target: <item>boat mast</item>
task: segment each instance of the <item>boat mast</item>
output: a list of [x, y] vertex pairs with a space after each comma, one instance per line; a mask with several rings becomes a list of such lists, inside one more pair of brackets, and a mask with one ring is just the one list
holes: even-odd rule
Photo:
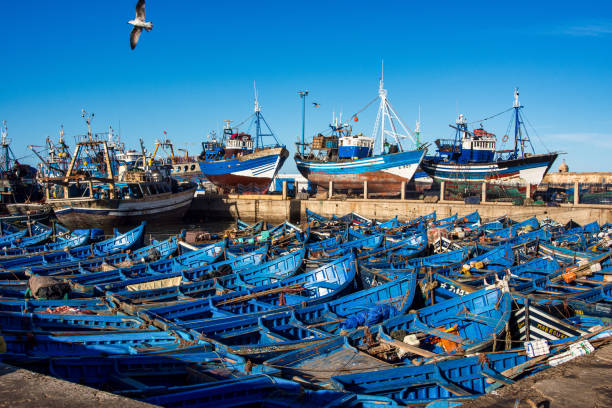
[[260, 107], [258, 102], [258, 98], [256, 86], [256, 82], [254, 80], [254, 111], [255, 115], [256, 135], [256, 139], [255, 148], [263, 147], [263, 142], [261, 132], [260, 115], [261, 117]]
[[[387, 91], [384, 87], [384, 60], [381, 69], [381, 77], [379, 83], [379, 95], [380, 101], [379, 108], [373, 130], [372, 137], [374, 140], [379, 139], [381, 155], [383, 153], [387, 135], [392, 136], [398, 146], [400, 151], [403, 151], [400, 139], [408, 137], [416, 144], [417, 143], [413, 136], [411, 131], [406, 127], [391, 105], [387, 97]], [[404, 133], [397, 132], [396, 121], [399, 125]], [[387, 120], [389, 124], [389, 130], [385, 129]]]
[[[276, 146], [279, 146], [279, 143], [270, 127], [261, 113], [261, 108], [258, 101], [258, 95], [254, 80], [254, 92], [255, 96], [254, 105], [254, 120], [256, 128], [256, 138], [255, 149], [265, 147], [263, 142], [263, 138], [270, 136], [275, 140]], [[267, 129], [268, 133], [262, 133], [262, 122], [266, 129]], [[253, 122], [250, 123], [249, 128], [251, 128]]]
[[0, 159], [4, 168], [3, 171], [7, 173], [10, 169], [10, 158], [11, 154], [10, 145], [11, 140], [7, 138], [8, 130], [6, 121], [3, 121], [3, 125], [1, 131], [2, 156]]
[[418, 119], [415, 125], [415, 130], [414, 132], [415, 134], [416, 143], [417, 149], [420, 145], [420, 133], [421, 113], [421, 106], [419, 105], [418, 115]]
[[[533, 153], [536, 153], [525, 129], [524, 133], [522, 129], [524, 125], [520, 111], [523, 107], [519, 101], [519, 95], [518, 88], [514, 88], [514, 100], [513, 107], [515, 112], [514, 115], [515, 128], [514, 131], [514, 146], [513, 159], [525, 156], [526, 144], [529, 144]], [[519, 149], [520, 151], [520, 157], [519, 154]]]

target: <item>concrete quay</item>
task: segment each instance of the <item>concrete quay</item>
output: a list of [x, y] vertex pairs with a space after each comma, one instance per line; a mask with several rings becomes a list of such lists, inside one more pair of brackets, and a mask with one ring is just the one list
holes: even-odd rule
[[295, 223], [306, 222], [305, 209], [310, 210], [324, 216], [341, 215], [351, 212], [355, 212], [365, 217], [382, 220], [389, 219], [397, 215], [400, 220], [404, 221], [436, 211], [440, 219], [456, 213], [462, 216], [478, 210], [482, 218], [491, 219], [507, 215], [519, 221], [535, 215], [540, 219], [548, 217], [562, 223], [572, 220], [581, 224], [596, 221], [600, 223], [612, 222], [612, 205], [576, 204], [562, 204], [556, 207], [528, 205], [518, 206], [502, 202], [474, 204], [468, 204], [458, 201], [443, 201], [435, 203], [427, 203], [421, 200], [381, 199], [310, 199], [306, 200], [284, 199], [279, 195], [224, 195], [207, 195], [194, 198], [190, 212], [193, 217], [208, 221], [239, 218], [250, 222], [264, 219], [270, 222], [281, 222], [287, 219]]

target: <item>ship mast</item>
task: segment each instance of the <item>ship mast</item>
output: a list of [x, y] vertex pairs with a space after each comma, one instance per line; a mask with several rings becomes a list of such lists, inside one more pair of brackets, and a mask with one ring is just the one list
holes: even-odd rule
[[0, 160], [2, 160], [2, 166], [4, 167], [3, 171], [8, 172], [10, 169], [10, 159], [11, 153], [10, 144], [11, 140], [7, 138], [8, 132], [6, 121], [3, 121], [2, 125], [3, 125], [1, 130], [0, 128], [1, 136], [2, 156]]
[[[518, 88], [514, 88], [514, 100], [513, 104], [514, 112], [514, 122], [515, 127], [514, 132], [514, 151], [511, 158], [515, 159], [525, 156], [526, 151], [526, 145], [529, 144], [533, 153], [535, 153], [535, 151], [528, 135], [526, 131], [527, 130], [523, 131], [524, 125], [520, 111], [523, 107], [519, 101], [519, 95]], [[519, 155], [519, 149], [520, 151], [520, 157]]]
[[260, 148], [258, 147], [263, 146], [263, 142], [261, 134], [261, 126], [260, 122], [261, 112], [260, 106], [258, 100], [258, 96], [256, 87], [256, 83], [254, 80], [254, 111], [255, 115], [256, 137], [256, 143], [255, 148]]
[[[255, 149], [264, 147], [263, 137], [272, 137], [275, 141], [276, 145], [274, 146], [278, 147], [279, 143], [270, 127], [261, 112], [261, 107], [258, 101], [258, 95], [255, 82], [254, 80], [254, 118], [256, 135], [255, 140]], [[266, 129], [268, 133], [262, 133], [262, 122]], [[253, 122], [251, 122], [250, 128]]]
[[419, 104], [418, 116], [418, 120], [416, 121], [414, 134], [415, 134], [416, 143], [417, 149], [420, 145], [420, 133], [421, 113], [421, 107]]
[[[379, 139], [380, 147], [380, 152], [384, 154], [384, 147], [388, 136], [392, 137], [398, 145], [401, 152], [403, 149], [400, 140], [409, 137], [418, 146], [417, 142], [412, 135], [412, 132], [406, 127], [393, 108], [387, 97], [387, 91], [384, 87], [384, 60], [381, 69], [381, 77], [379, 83], [379, 92], [378, 92], [380, 101], [379, 108], [373, 130], [372, 137], [375, 140]], [[400, 133], [395, 123], [399, 124], [400, 130], [405, 133]], [[389, 127], [387, 128], [387, 123]]]

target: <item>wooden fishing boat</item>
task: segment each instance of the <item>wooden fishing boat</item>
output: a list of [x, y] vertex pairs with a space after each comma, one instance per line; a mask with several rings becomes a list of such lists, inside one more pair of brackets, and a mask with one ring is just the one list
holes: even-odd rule
[[[479, 290], [461, 297], [454, 298], [420, 309], [417, 313], [397, 316], [390, 319], [381, 324], [378, 329], [379, 335], [390, 341], [400, 333], [410, 334], [419, 332], [427, 335], [419, 341], [419, 348], [426, 351], [420, 354], [432, 357], [442, 353], [454, 353], [459, 349], [466, 352], [472, 352], [481, 350], [491, 344], [495, 338], [505, 330], [510, 317], [511, 307], [511, 297], [509, 293], [496, 288]], [[447, 341], [438, 341], [442, 339]]]
[[144, 238], [144, 231], [146, 224], [144, 221], [141, 225], [125, 233], [109, 239], [87, 246], [73, 248], [66, 251], [61, 250], [41, 255], [27, 255], [4, 260], [0, 260], [0, 266], [7, 270], [14, 268], [22, 268], [42, 264], [55, 264], [78, 259], [85, 259], [94, 256], [103, 256], [140, 247]]
[[204, 319], [212, 317], [214, 312], [221, 308], [225, 316], [242, 314], [260, 310], [270, 310], [282, 306], [298, 305], [303, 302], [322, 303], [339, 296], [352, 285], [356, 274], [355, 258], [353, 254], [347, 254], [329, 263], [311, 271], [285, 279], [273, 284], [250, 288], [210, 298], [182, 303], [177, 305], [149, 309], [140, 313], [149, 316], [151, 320], [162, 318], [170, 321]]
[[[171, 332], [142, 330], [136, 332], [114, 333], [82, 333], [61, 335], [47, 334], [37, 334], [33, 336], [28, 336], [24, 334], [3, 334], [3, 339], [6, 345], [6, 352], [3, 356], [11, 359], [24, 358], [83, 356], [97, 356], [111, 354], [132, 354], [168, 352], [176, 350], [187, 350], [189, 346], [185, 346], [186, 342], [201, 347], [208, 344], [189, 333], [184, 331], [175, 331]], [[24, 341], [27, 336], [32, 341]]]
[[[197, 185], [191, 182], [179, 183], [172, 177], [166, 167], [155, 167], [152, 162], [145, 170], [137, 167], [129, 168], [127, 162], [119, 165], [115, 149], [107, 140], [107, 134], [95, 135], [91, 132], [91, 115], [83, 114], [88, 126], [88, 134], [84, 136], [77, 136], [77, 143], [69, 165], [65, 173], [59, 176], [42, 177], [46, 200], [62, 224], [76, 228], [85, 226], [105, 228], [109, 229], [118, 225], [133, 225], [142, 221], [169, 220], [181, 219], [190, 207]], [[143, 165], [146, 163], [143, 152]]]
[[471, 357], [467, 357], [418, 366], [411, 366], [399, 367], [376, 371], [335, 376], [331, 379], [337, 390], [383, 396], [393, 399], [398, 403], [407, 405], [422, 404], [437, 400], [452, 399], [456, 401], [464, 401], [481, 395], [501, 384], [510, 384], [514, 382], [510, 377], [515, 378], [523, 372], [522, 367], [527, 365], [529, 358], [520, 352], [514, 351], [501, 353], [489, 353]]
[[306, 326], [314, 325], [330, 333], [338, 333], [341, 329], [341, 324], [347, 316], [368, 310], [379, 305], [388, 305], [394, 307], [398, 313], [404, 313], [410, 306], [414, 298], [416, 282], [416, 278], [413, 274], [381, 286], [359, 291], [322, 303], [307, 302], [298, 309], [290, 305], [237, 316], [228, 314], [224, 317], [201, 319], [182, 321], [182, 325], [205, 333], [214, 334], [217, 330], [221, 332], [244, 329], [248, 326], [255, 328], [258, 324], [258, 318], [264, 315], [269, 318], [278, 317], [282, 319], [292, 316], [293, 320]]
[[575, 263], [579, 261], [587, 262], [602, 254], [594, 251], [575, 251], [567, 248], [559, 247], [553, 245], [545, 242], [541, 242], [538, 247], [538, 253], [542, 256], [547, 256], [555, 258], [567, 263]]
[[319, 387], [328, 388], [332, 387], [330, 379], [336, 376], [352, 373], [363, 373], [391, 369], [393, 365], [370, 355], [352, 346], [346, 336], [335, 336], [319, 343], [287, 352], [279, 356], [265, 361], [266, 366], [280, 369], [286, 378], [299, 378], [304, 381], [314, 384]]
[[[96, 256], [83, 259], [74, 259], [59, 263], [45, 264], [29, 266], [23, 272], [25, 276], [39, 275], [52, 276], [67, 276], [85, 274], [122, 268], [127, 268], [142, 263], [147, 263], [154, 269], [159, 264], [161, 270], [161, 262], [178, 251], [178, 247], [179, 237], [174, 236], [166, 240], [162, 241], [154, 240], [150, 245], [134, 250], [127, 250], [124, 252], [103, 256]], [[19, 270], [12, 270], [6, 273], [19, 273]], [[149, 263], [149, 259], [155, 261], [154, 263]], [[175, 260], [182, 259], [178, 256]]]

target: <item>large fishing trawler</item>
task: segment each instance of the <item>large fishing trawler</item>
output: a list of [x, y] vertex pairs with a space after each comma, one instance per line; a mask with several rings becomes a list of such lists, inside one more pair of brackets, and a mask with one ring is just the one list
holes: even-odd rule
[[[284, 145], [280, 145], [274, 134], [263, 116], [257, 97], [255, 92], [255, 101], [254, 114], [241, 123], [250, 122], [249, 129], [254, 128], [255, 134], [254, 139], [250, 133], [240, 132], [236, 129], [230, 127], [230, 121], [226, 121], [222, 138], [219, 142], [213, 134], [208, 141], [202, 143], [203, 150], [199, 158], [199, 163], [202, 174], [215, 185], [229, 192], [243, 192], [266, 193], [271, 183], [288, 156], [288, 152]], [[273, 145], [264, 145], [264, 138], [271, 138], [275, 141]], [[265, 134], [263, 128], [267, 129]]]
[[[300, 173], [311, 182], [323, 189], [328, 189], [329, 182], [332, 181], [334, 191], [343, 192], [360, 191], [363, 187], [364, 181], [368, 181], [368, 191], [373, 193], [388, 194], [399, 194], [402, 183], [406, 183], [411, 180], [425, 154], [425, 150], [421, 148], [404, 151], [401, 140], [408, 137], [417, 145], [416, 140], [395, 112], [387, 97], [387, 92], [381, 77], [378, 94], [380, 102], [372, 137], [352, 133], [352, 126], [342, 122], [341, 118], [335, 118], [330, 126], [331, 131], [329, 135], [319, 134], [313, 138], [312, 143], [307, 144], [302, 140], [299, 151], [295, 156], [295, 162]], [[310, 152], [305, 152], [305, 146], [310, 146]], [[356, 121], [357, 115], [350, 117]], [[375, 152], [378, 143], [379, 153]]]
[[5, 120], [0, 129], [0, 205], [4, 205], [14, 203], [27, 203], [36, 202], [42, 199], [42, 192], [36, 180], [36, 176], [37, 170], [31, 166], [19, 162], [16, 158], [10, 146], [11, 141], [8, 137], [8, 129]]
[[70, 227], [107, 227], [138, 223], [144, 220], [159, 219], [169, 220], [182, 218], [190, 207], [196, 187], [194, 183], [180, 183], [171, 177], [164, 166], [156, 166], [143, 156], [144, 167], [131, 167], [117, 160], [116, 152], [105, 138], [106, 134], [93, 135], [91, 131], [91, 116], [83, 113], [88, 125], [88, 135], [76, 137], [77, 143], [75, 150], [65, 174], [43, 178], [46, 202], [53, 207], [55, 214], [61, 223]]
[[[459, 115], [455, 125], [449, 125], [456, 130], [454, 139], [446, 140], [436, 139], [437, 154], [433, 156], [426, 156], [421, 165], [422, 169], [436, 181], [449, 181], [459, 183], [477, 183], [488, 182], [492, 184], [509, 185], [531, 185], [533, 193], [552, 165], [559, 153], [555, 152], [536, 154], [524, 125], [517, 88], [514, 93], [513, 113], [514, 143], [510, 149], [502, 150], [497, 150], [497, 136], [481, 128], [468, 131], [468, 123], [463, 115]], [[501, 140], [505, 143], [510, 138], [506, 135]]]

